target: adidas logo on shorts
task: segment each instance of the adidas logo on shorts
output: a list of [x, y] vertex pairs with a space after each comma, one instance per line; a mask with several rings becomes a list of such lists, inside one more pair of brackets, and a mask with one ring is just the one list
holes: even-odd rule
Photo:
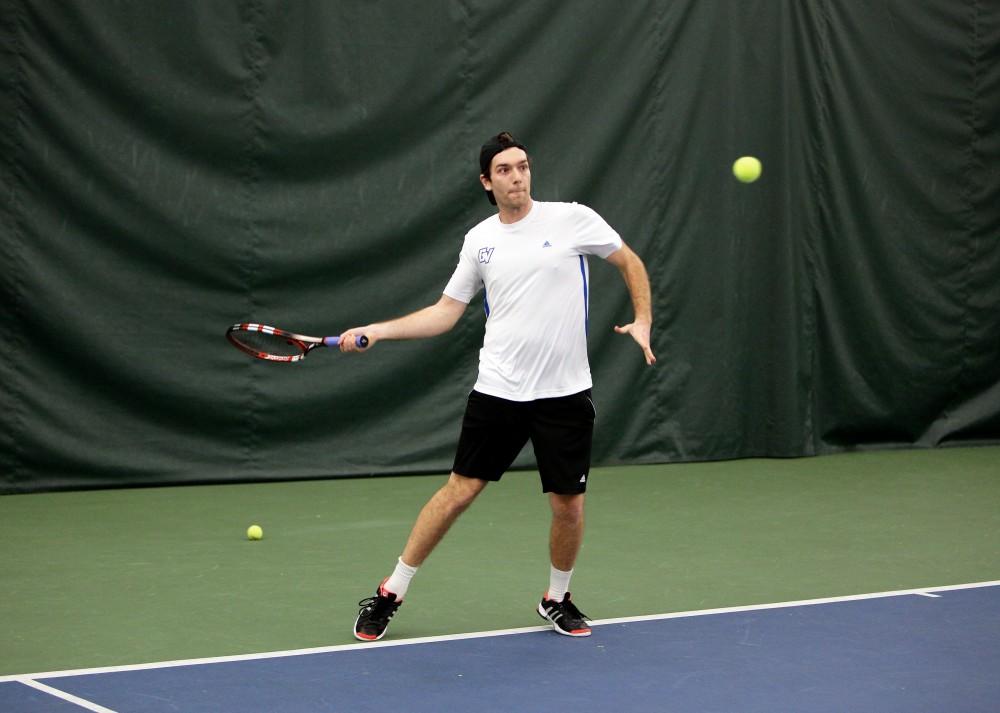
[[580, 483], [586, 483], [586, 479], [587, 480], [586, 474], [583, 474], [579, 480]]

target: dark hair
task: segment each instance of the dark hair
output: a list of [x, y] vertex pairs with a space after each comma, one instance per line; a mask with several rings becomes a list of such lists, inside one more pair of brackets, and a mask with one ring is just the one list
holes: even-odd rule
[[[479, 159], [481, 174], [489, 178], [491, 174], [491, 164], [493, 159], [497, 154], [510, 148], [521, 148], [527, 155], [527, 148], [513, 137], [511, 133], [504, 131], [489, 139], [481, 148]], [[496, 201], [492, 191], [486, 191], [487, 197], [491, 204], [496, 205]]]

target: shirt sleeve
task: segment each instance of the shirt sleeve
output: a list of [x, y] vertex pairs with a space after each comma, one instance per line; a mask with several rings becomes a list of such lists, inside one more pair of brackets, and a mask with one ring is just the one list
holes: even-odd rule
[[453, 299], [468, 304], [484, 285], [476, 265], [468, 255], [464, 247], [459, 255], [459, 260], [454, 272], [442, 293]]
[[622, 238], [597, 212], [586, 206], [578, 204], [573, 204], [574, 210], [575, 237], [574, 244], [579, 253], [594, 255], [603, 259], [620, 249], [623, 245]]

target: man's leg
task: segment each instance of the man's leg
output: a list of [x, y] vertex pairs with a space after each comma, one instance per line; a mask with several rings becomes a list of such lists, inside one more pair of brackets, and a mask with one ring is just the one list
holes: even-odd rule
[[457, 519], [469, 506], [487, 485], [487, 481], [468, 477], [452, 472], [446, 484], [434, 494], [421, 511], [412, 529], [401, 558], [405, 564], [415, 568], [423, 563]]
[[[446, 484], [436, 492], [421, 510], [394, 571], [379, 587], [374, 597], [358, 602], [362, 609], [355, 623], [355, 636], [362, 640], [376, 640], [382, 637], [391, 618], [405, 595], [412, 577], [458, 518], [484, 489], [489, 481], [498, 480], [514, 460], [528, 439], [523, 404], [489, 396], [473, 391], [469, 396], [452, 472]], [[476, 473], [480, 477], [467, 477], [458, 473]]]
[[548, 587], [537, 610], [540, 616], [551, 622], [556, 633], [572, 636], [588, 636], [591, 632], [585, 616], [576, 607], [569, 596], [569, 584], [584, 535], [584, 504], [589, 470], [595, 412], [588, 390], [574, 395], [537, 401], [531, 432], [544, 491], [548, 492], [552, 515], [549, 544], [551, 566]]
[[559, 570], [566, 571], [572, 570], [582, 542], [584, 530], [584, 494], [564, 495], [549, 493], [552, 516], [550, 531], [550, 557], [552, 566]]
[[584, 529], [584, 494], [563, 495], [549, 493], [552, 518], [550, 532], [550, 556], [551, 564], [549, 588], [538, 607], [539, 615], [551, 622], [555, 631], [565, 635], [577, 637], [590, 635], [591, 631], [584, 614], [571, 602], [568, 587], [575, 563], [582, 541]]
[[374, 641], [382, 638], [391, 619], [398, 608], [405, 594], [412, 576], [441, 540], [453, 524], [487, 485], [487, 481], [463, 476], [453, 472], [446, 484], [435, 493], [422, 509], [412, 529], [403, 552], [392, 575], [379, 586], [374, 596], [359, 603], [362, 609], [355, 623], [355, 637], [364, 641]]

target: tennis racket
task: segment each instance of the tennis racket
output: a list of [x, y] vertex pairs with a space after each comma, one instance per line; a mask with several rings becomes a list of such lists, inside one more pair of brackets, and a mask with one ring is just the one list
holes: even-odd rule
[[[225, 335], [233, 346], [254, 357], [265, 360], [279, 362], [294, 362], [302, 360], [309, 352], [318, 347], [337, 347], [340, 342], [340, 336], [315, 337], [298, 334], [265, 325], [249, 323], [243, 323], [230, 326]], [[361, 348], [367, 347], [369, 341], [366, 336], [356, 336], [356, 345]]]

